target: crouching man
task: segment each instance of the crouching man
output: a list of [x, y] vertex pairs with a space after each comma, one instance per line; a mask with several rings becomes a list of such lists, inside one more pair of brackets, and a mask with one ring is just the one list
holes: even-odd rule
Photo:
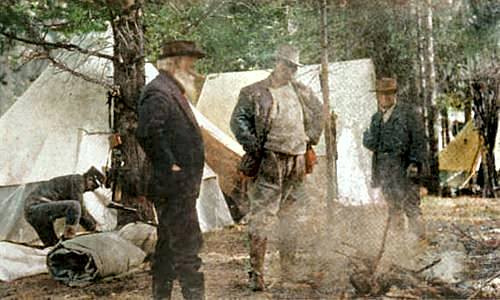
[[94, 166], [82, 175], [76, 174], [56, 177], [42, 183], [30, 193], [25, 202], [24, 211], [25, 218], [35, 230], [45, 246], [53, 246], [60, 240], [56, 234], [52, 223], [58, 218], [65, 217], [65, 223], [63, 239], [69, 239], [75, 236], [80, 223], [87, 231], [94, 231], [96, 228], [96, 221], [88, 212], [83, 203], [83, 193], [97, 189], [104, 180], [104, 175], [98, 171]]

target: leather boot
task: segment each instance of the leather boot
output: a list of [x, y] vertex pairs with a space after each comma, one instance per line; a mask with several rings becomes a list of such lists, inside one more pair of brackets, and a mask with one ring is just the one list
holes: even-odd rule
[[71, 239], [75, 237], [78, 230], [78, 225], [65, 225], [64, 230], [62, 237], [63, 240], [66, 240]]
[[252, 291], [263, 291], [265, 288], [264, 278], [263, 274], [264, 268], [264, 263], [266, 248], [267, 238], [261, 238], [255, 235], [251, 234], [249, 235], [250, 243], [250, 265], [251, 269], [249, 273], [249, 286]]
[[296, 273], [295, 275], [293, 271], [296, 262], [296, 250], [295, 241], [286, 241], [282, 240], [279, 244], [280, 265], [280, 269], [281, 277], [282, 281], [293, 282], [297, 279]]
[[173, 282], [172, 281], [168, 281], [156, 282], [153, 278], [153, 287], [152, 285], [153, 291], [153, 299], [156, 300], [170, 300], [173, 286]]
[[204, 274], [200, 272], [197, 273], [191, 274], [187, 277], [180, 280], [181, 289], [183, 296], [184, 300], [205, 300]]

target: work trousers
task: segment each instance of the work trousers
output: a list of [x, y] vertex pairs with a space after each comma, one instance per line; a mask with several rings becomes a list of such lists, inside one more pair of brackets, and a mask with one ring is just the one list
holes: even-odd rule
[[389, 208], [389, 213], [392, 215], [400, 215], [404, 213], [410, 219], [414, 219], [421, 216], [419, 187], [415, 184], [407, 176], [406, 171], [401, 164], [401, 160], [393, 157], [386, 157], [380, 154], [378, 164], [380, 169], [379, 174], [381, 174], [380, 182], [381, 184], [383, 194]]
[[271, 224], [278, 218], [279, 222], [280, 242], [294, 235], [282, 234], [292, 223], [296, 223], [291, 214], [291, 208], [296, 201], [307, 201], [308, 196], [306, 190], [303, 180], [305, 175], [305, 161], [303, 155], [295, 156], [277, 153], [270, 151], [265, 151], [258, 174], [255, 180], [249, 188], [248, 193], [250, 204], [249, 229], [249, 234], [257, 236], [261, 238], [267, 238], [270, 233]]
[[54, 230], [53, 223], [56, 219], [64, 217], [66, 225], [77, 225], [80, 221], [82, 211], [80, 203], [75, 200], [63, 200], [59, 201], [51, 201], [51, 202], [35, 204], [29, 207], [25, 212], [25, 217], [28, 222], [34, 228], [44, 245], [45, 246], [54, 246], [59, 240]]

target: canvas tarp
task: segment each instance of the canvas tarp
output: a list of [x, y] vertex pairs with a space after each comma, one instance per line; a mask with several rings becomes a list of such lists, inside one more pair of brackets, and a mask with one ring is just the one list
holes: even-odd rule
[[[0, 241], [0, 281], [12, 281], [23, 277], [35, 275], [48, 272], [47, 263], [47, 254], [55, 247], [48, 247], [43, 249], [11, 242], [4, 241]], [[142, 250], [146, 256], [151, 255], [154, 251], [157, 239], [156, 227], [148, 224], [139, 223], [130, 223], [120, 229], [116, 234]], [[140, 258], [144, 255], [133, 247], [119, 239], [118, 243], [126, 245], [126, 248], [133, 248], [131, 252], [128, 251], [120, 257], [127, 262], [132, 261], [136, 264], [141, 262]], [[80, 278], [94, 278], [90, 274], [81, 274]], [[85, 265], [89, 264], [87, 259], [79, 262]], [[117, 239], [115, 237], [113, 241], [107, 240], [105, 244], [112, 243]], [[82, 265], [73, 267], [81, 269], [84, 269]], [[65, 277], [69, 278], [70, 274], [66, 273]], [[68, 253], [67, 249], [62, 251]], [[129, 254], [133, 256], [129, 258]]]
[[65, 241], [56, 245], [47, 255], [47, 264], [50, 275], [55, 279], [64, 283], [70, 286], [85, 286], [90, 284], [95, 280], [111, 276], [119, 275], [130, 271], [139, 265], [144, 261], [146, 254], [139, 248], [129, 241], [125, 239], [118, 234], [113, 232], [102, 233], [83, 235], [70, 240]]
[[[330, 103], [332, 110], [338, 115], [337, 126], [337, 148], [338, 156], [337, 167], [339, 195], [344, 202], [355, 203], [366, 203], [370, 201], [371, 197], [370, 179], [371, 173], [371, 153], [362, 146], [362, 133], [368, 126], [372, 115], [376, 110], [376, 99], [373, 91], [375, 76], [373, 63], [368, 59], [356, 60], [329, 64], [330, 80]], [[268, 76], [270, 71], [262, 70], [252, 71], [212, 74], [207, 77], [197, 104], [197, 109], [228, 137], [234, 140], [229, 124], [232, 111], [236, 103], [239, 92], [241, 88]], [[318, 98], [322, 100], [319, 77], [320, 65], [310, 65], [299, 68], [297, 79], [312, 88]], [[208, 156], [207, 161], [222, 178], [229, 170], [218, 170], [215, 166], [220, 165], [221, 157], [214, 156], [212, 162]], [[325, 155], [324, 137], [316, 148], [318, 155]], [[312, 174], [318, 178], [324, 177], [324, 174]], [[235, 173], [226, 176], [234, 178]]]
[[152, 255], [154, 252], [157, 240], [157, 231], [156, 226], [140, 222], [133, 222], [135, 223], [130, 223], [121, 228], [117, 233], [118, 235], [134, 244], [136, 246], [140, 248], [148, 256]]
[[46, 262], [46, 255], [52, 248], [39, 249], [5, 241], [0, 241], [0, 281], [11, 281], [20, 278], [48, 272]]

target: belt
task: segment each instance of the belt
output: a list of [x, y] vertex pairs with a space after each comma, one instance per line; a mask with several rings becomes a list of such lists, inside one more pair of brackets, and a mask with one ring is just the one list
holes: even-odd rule
[[300, 155], [286, 154], [288, 153], [277, 152], [269, 150], [266, 150], [266, 152], [271, 153], [278, 159], [283, 160], [287, 160], [291, 158], [294, 158]]

